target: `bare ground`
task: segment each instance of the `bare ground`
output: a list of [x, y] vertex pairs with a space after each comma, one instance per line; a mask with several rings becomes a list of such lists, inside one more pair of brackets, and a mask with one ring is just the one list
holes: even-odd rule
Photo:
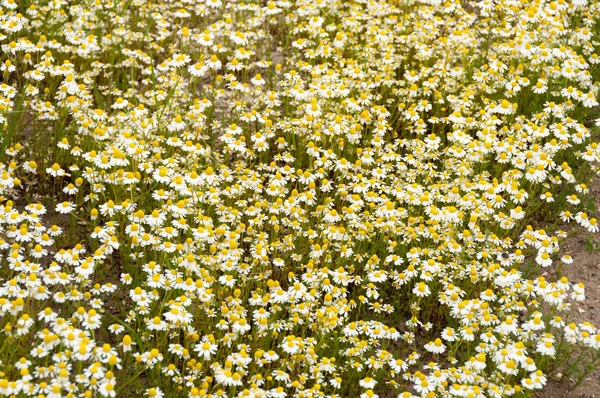
[[[570, 282], [575, 283], [581, 282], [585, 283], [586, 301], [573, 303], [572, 312], [569, 321], [576, 323], [591, 322], [595, 327], [600, 328], [600, 250], [590, 250], [586, 241], [591, 234], [580, 228], [571, 230], [568, 237], [561, 245], [561, 254], [570, 254], [575, 262], [562, 268], [562, 274], [568, 278]], [[600, 397], [600, 369], [588, 375], [580, 385], [575, 387], [573, 381], [566, 378], [556, 379], [556, 375], [551, 375], [547, 385], [544, 390], [536, 394], [535, 398], [591, 398]], [[600, 210], [600, 177], [596, 177], [593, 182], [589, 185], [590, 193], [595, 199], [596, 208]], [[600, 248], [600, 236], [597, 235], [593, 244], [594, 248]], [[567, 231], [572, 227], [564, 226]]]

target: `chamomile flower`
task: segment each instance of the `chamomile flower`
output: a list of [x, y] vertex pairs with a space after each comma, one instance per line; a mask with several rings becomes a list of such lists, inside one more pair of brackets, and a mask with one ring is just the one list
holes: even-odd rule
[[75, 205], [70, 202], [66, 201], [56, 205], [56, 211], [61, 214], [68, 214], [72, 212], [75, 208]]

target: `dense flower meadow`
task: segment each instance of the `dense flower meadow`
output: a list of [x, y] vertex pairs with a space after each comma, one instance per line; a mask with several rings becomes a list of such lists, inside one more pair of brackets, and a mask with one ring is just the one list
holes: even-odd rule
[[587, 185], [598, 170], [600, 148], [596, 142], [600, 70], [599, 3], [588, 0], [419, 0], [297, 0], [293, 1], [191, 0], [1, 0], [0, 5], [0, 396], [67, 397], [490, 397], [531, 396], [559, 372], [579, 379], [600, 365], [600, 335], [594, 324], [570, 321], [571, 303], [585, 299], [584, 286], [561, 275], [562, 268], [579, 266], [559, 248], [568, 222], [595, 234], [599, 228]]

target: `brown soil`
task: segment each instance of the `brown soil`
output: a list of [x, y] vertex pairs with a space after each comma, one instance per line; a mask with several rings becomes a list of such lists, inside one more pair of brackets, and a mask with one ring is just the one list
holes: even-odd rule
[[[586, 241], [590, 235], [587, 231], [580, 228], [570, 230], [569, 236], [561, 245], [561, 255], [570, 254], [573, 258], [573, 263], [562, 268], [562, 274], [568, 278], [570, 282], [575, 283], [581, 282], [585, 283], [586, 300], [582, 302], [575, 302], [572, 306], [572, 313], [568, 321], [579, 324], [587, 321], [600, 329], [600, 251], [589, 250]], [[573, 381], [566, 378], [558, 379], [549, 378], [548, 383], [544, 390], [536, 394], [536, 398], [587, 398], [600, 397], [600, 369], [588, 375], [580, 385], [575, 387]], [[595, 199], [596, 208], [600, 210], [600, 178], [596, 178], [589, 186], [590, 193]], [[593, 246], [600, 249], [600, 236], [597, 235], [593, 240]], [[570, 226], [566, 226], [562, 229], [569, 231]]]

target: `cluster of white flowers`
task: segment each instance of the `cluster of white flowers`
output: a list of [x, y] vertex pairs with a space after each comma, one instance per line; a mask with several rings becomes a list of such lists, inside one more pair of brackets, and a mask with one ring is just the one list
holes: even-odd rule
[[[0, 3], [0, 134], [0, 327], [0, 396], [127, 396], [250, 397], [389, 396], [506, 397], [544, 388], [550, 367], [570, 366], [564, 352], [588, 351], [596, 358], [600, 353], [600, 335], [594, 325], [569, 323], [570, 302], [584, 300], [584, 286], [558, 276], [539, 277], [529, 269], [576, 263], [559, 249], [564, 232], [536, 229], [532, 220], [546, 213], [594, 233], [600, 228], [586, 203], [588, 179], [600, 157], [600, 147], [592, 139], [590, 108], [598, 107], [598, 4], [584, 0], [519, 2], [508, 0], [402, 2], [366, 0], [233, 1], [83, 1], [21, 2], [5, 0]], [[57, 199], [25, 201], [35, 189]]]

